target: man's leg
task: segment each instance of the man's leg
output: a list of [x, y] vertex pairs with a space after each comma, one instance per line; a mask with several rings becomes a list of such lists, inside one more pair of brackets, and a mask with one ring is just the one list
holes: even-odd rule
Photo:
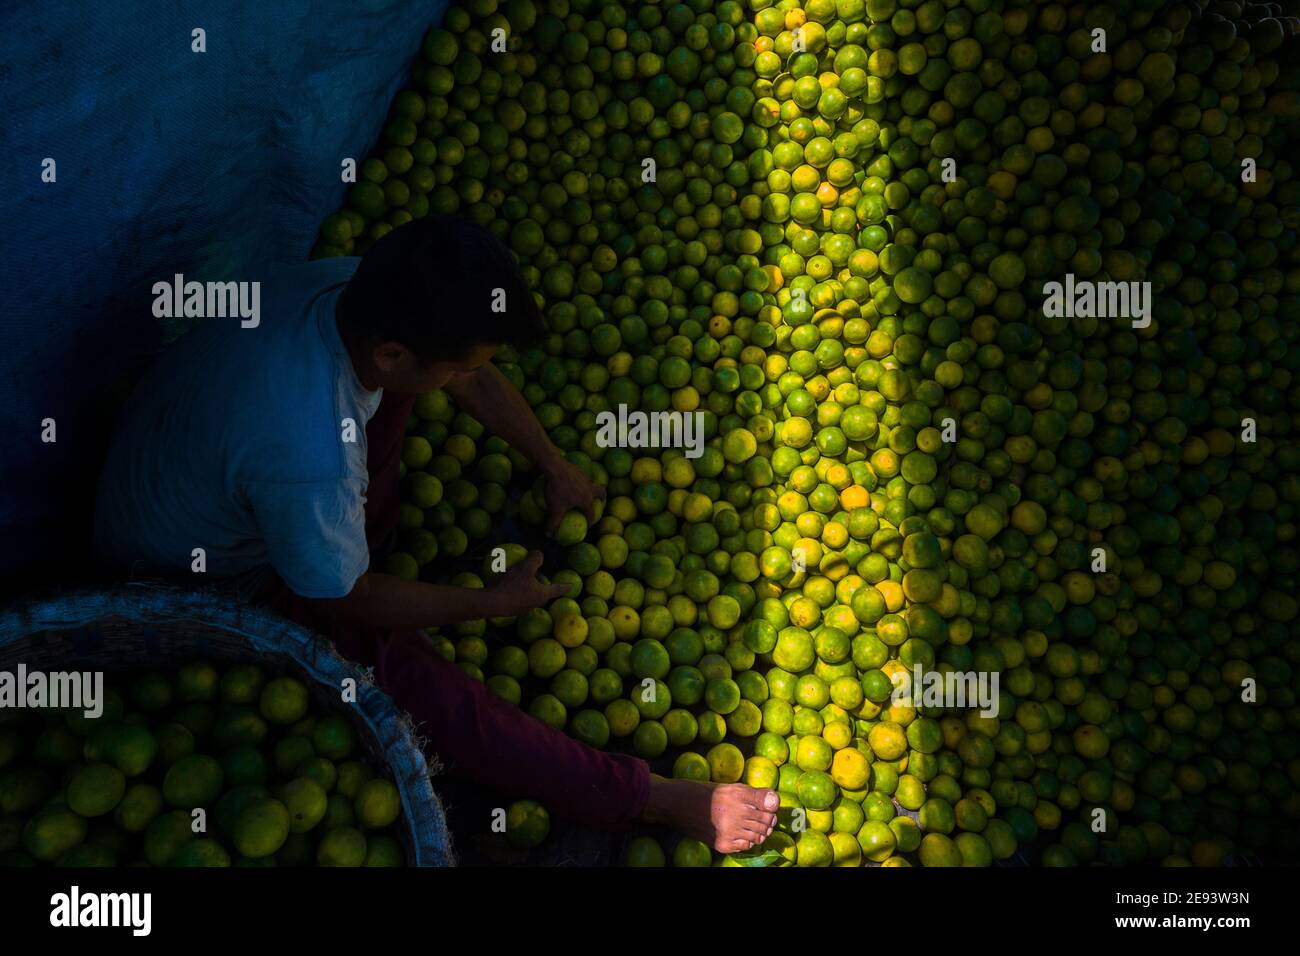
[[650, 779], [648, 765], [639, 758], [599, 751], [570, 737], [495, 696], [491, 690], [433, 651], [418, 633], [393, 633], [380, 638], [375, 669], [376, 680], [414, 720], [448, 770], [505, 792], [538, 799], [556, 815], [602, 829], [623, 829], [645, 810]]

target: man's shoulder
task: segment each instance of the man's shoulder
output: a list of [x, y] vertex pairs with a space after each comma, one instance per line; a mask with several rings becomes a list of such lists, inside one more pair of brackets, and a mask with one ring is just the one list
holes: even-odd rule
[[[264, 327], [268, 338], [279, 336], [298, 336], [313, 331], [304, 320], [314, 315], [313, 305], [320, 297], [340, 289], [349, 282], [360, 260], [354, 257], [337, 257], [287, 265], [276, 268], [260, 281], [262, 288], [262, 321], [257, 328], [243, 329], [239, 331], [256, 333]], [[255, 343], [258, 338], [254, 335], [245, 341]]]
[[289, 267], [275, 277], [267, 315], [267, 335], [259, 340], [258, 329], [240, 330], [243, 368], [230, 409], [233, 426], [245, 432], [248, 452], [243, 472], [249, 479], [291, 483], [336, 479], [348, 473], [338, 445], [342, 439], [339, 377], [347, 373], [345, 355], [338, 354], [331, 314], [323, 314], [316, 301], [323, 295], [336, 294], [355, 270], [357, 259], [349, 257], [309, 262]]
[[313, 345], [319, 340], [316, 303], [322, 297], [341, 290], [351, 278], [360, 260], [354, 257], [338, 257], [270, 268], [255, 281], [257, 309], [256, 318], [207, 317], [173, 345], [170, 355], [185, 361], [220, 361], [225, 357], [252, 372], [261, 357], [278, 364], [278, 347], [301, 348], [304, 340]]

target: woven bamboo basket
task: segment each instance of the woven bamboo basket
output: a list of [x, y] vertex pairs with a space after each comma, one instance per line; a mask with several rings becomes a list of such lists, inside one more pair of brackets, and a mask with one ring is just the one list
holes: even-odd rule
[[[399, 829], [409, 866], [452, 866], [454, 858], [443, 809], [430, 781], [430, 770], [410, 720], [361, 668], [341, 657], [327, 640], [269, 611], [208, 592], [192, 592], [151, 585], [129, 585], [121, 589], [75, 593], [51, 599], [18, 603], [0, 612], [0, 671], [11, 671], [21, 662], [30, 670], [94, 669], [107, 673], [199, 659], [257, 663], [272, 674], [298, 677], [307, 684], [317, 705], [348, 715], [370, 763], [388, 768], [401, 795], [402, 817]], [[357, 702], [349, 706], [340, 704], [339, 689], [346, 678], [356, 679]]]

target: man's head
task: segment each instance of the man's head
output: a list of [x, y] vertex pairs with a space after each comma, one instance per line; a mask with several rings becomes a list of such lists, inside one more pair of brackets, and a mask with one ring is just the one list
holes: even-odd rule
[[375, 242], [364, 256], [338, 302], [339, 326], [364, 384], [402, 392], [421, 392], [444, 386], [454, 376], [466, 374], [485, 364], [501, 344], [523, 344], [541, 335], [542, 321], [532, 294], [525, 285], [511, 252], [489, 230], [458, 218], [432, 215], [403, 225]]

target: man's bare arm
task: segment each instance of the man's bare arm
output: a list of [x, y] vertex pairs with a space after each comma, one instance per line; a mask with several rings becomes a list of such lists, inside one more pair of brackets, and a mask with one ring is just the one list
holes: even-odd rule
[[565, 585], [543, 583], [535, 577], [543, 559], [538, 551], [506, 572], [498, 583], [482, 590], [407, 581], [392, 575], [370, 572], [362, 575], [346, 597], [334, 599], [312, 599], [308, 602], [339, 624], [378, 630], [410, 630], [493, 617], [511, 616], [544, 604], [566, 593]]
[[605, 488], [594, 481], [581, 469], [567, 460], [551, 441], [522, 394], [490, 361], [470, 375], [450, 381], [444, 388], [461, 408], [532, 461], [546, 477], [546, 497], [549, 531], [553, 532], [569, 509], [577, 509], [585, 513], [591, 523], [596, 520], [595, 499], [605, 497]]
[[447, 382], [445, 390], [461, 408], [524, 455], [544, 472], [563, 456], [552, 443], [524, 397], [495, 365], [489, 362], [470, 374]]

